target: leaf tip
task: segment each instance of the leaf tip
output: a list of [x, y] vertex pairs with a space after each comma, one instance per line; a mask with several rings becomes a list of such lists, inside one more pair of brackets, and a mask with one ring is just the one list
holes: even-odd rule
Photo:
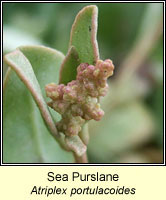
[[[69, 48], [72, 44], [73, 45], [77, 48], [76, 49], [78, 52], [81, 62], [87, 62], [90, 64], [95, 64], [96, 62], [99, 58], [99, 52], [98, 45], [96, 37], [97, 37], [97, 29], [98, 25], [97, 21], [98, 17], [98, 7], [95, 5], [90, 5], [85, 7], [81, 10], [79, 12], [75, 18], [74, 22], [72, 26], [70, 35]], [[87, 37], [83, 40], [86, 41], [86, 42], [82, 44], [83, 48], [78, 47], [81, 46], [77, 44], [79, 36], [81, 34], [85, 37]], [[85, 21], [87, 22], [82, 24], [84, 24], [84, 27], [80, 27], [80, 24]], [[89, 49], [87, 54], [87, 47]], [[84, 56], [84, 52], [85, 52], [86, 57]], [[89, 30], [89, 32], [85, 31], [88, 30]]]

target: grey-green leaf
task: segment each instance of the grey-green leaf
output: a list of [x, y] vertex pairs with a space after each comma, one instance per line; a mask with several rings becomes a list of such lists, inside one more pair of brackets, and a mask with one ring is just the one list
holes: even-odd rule
[[58, 133], [54, 123], [47, 107], [47, 105], [42, 95], [41, 90], [35, 75], [31, 65], [27, 58], [24, 55], [20, 50], [15, 50], [15, 51], [6, 55], [5, 58], [6, 63], [13, 69], [14, 69], [17, 74], [22, 80], [25, 84], [33, 96], [40, 110], [44, 120], [46, 121], [46, 125], [48, 125], [48, 127], [53, 135], [58, 136]]
[[75, 47], [77, 52], [78, 52], [79, 58], [81, 63], [84, 63], [95, 64], [96, 60], [99, 59], [98, 45], [97, 42], [96, 38], [97, 30], [97, 20], [98, 10], [96, 6], [95, 5], [91, 5], [84, 8], [80, 11], [76, 17], [71, 30], [70, 41], [69, 47], [73, 46]]
[[[58, 143], [53, 138], [50, 134], [44, 123], [38, 108], [28, 90], [20, 79], [21, 78], [30, 90], [36, 101], [42, 110], [48, 116], [47, 120], [52, 120], [49, 116], [49, 112], [42, 96], [46, 99], [44, 88], [45, 84], [52, 82], [58, 82], [58, 72], [64, 56], [60, 53], [49, 48], [38, 46], [30, 46], [28, 47], [22, 47], [14, 53], [8, 54], [6, 57], [7, 62], [16, 72], [10, 69], [6, 75], [4, 87], [4, 119], [3, 126], [4, 124], [3, 133], [3, 162], [10, 163], [30, 163], [51, 162], [49, 163], [58, 162], [72, 162], [72, 158], [71, 154], [62, 150]], [[54, 113], [54, 118], [58, 120], [59, 116], [55, 112], [51, 112]], [[38, 81], [42, 89], [42, 95], [41, 93]], [[15, 74], [17, 73], [20, 77], [20, 78]], [[35, 73], [37, 80], [35, 78], [34, 73]], [[17, 67], [13, 66], [17, 65]]]
[[70, 48], [68, 53], [65, 58], [61, 66], [60, 73], [60, 78], [59, 83], [67, 84], [69, 82], [76, 79], [77, 71], [77, 67], [79, 66], [80, 62], [77, 51], [76, 51], [75, 47], [71, 46], [71, 48]]

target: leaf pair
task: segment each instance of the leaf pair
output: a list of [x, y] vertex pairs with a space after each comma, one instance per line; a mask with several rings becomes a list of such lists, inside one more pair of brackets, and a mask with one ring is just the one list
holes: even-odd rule
[[[58, 121], [60, 118], [59, 114], [54, 111], [48, 109], [46, 102], [47, 100], [44, 89], [45, 85], [52, 82], [65, 84], [76, 78], [76, 70], [78, 65], [83, 62], [94, 64], [98, 58], [98, 50], [96, 38], [97, 24], [97, 6], [87, 6], [78, 14], [72, 28], [69, 49], [67, 56], [64, 58], [63, 54], [53, 49], [42, 46], [23, 46], [5, 56], [5, 62], [11, 67], [7, 72], [4, 83], [4, 114], [3, 153], [4, 162], [10, 163], [15, 162], [72, 162], [72, 156], [68, 153], [62, 150], [52, 138], [49, 133], [65, 148], [71, 147], [69, 148], [79, 156], [80, 156], [86, 151], [86, 147], [77, 135], [72, 138], [67, 138], [66, 145], [64, 139], [64, 135], [58, 132], [55, 125], [55, 121]], [[38, 109], [34, 103], [34, 99], [38, 107]], [[43, 124], [42, 118], [44, 119], [45, 125]], [[60, 72], [60, 79], [59, 76], [59, 70]]]

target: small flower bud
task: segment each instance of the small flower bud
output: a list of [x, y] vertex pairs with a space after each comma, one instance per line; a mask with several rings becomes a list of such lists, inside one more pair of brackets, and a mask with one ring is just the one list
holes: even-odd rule
[[48, 105], [62, 115], [62, 119], [56, 124], [59, 131], [63, 132], [68, 136], [77, 135], [81, 131], [82, 127], [86, 121], [93, 119], [97, 121], [101, 119], [104, 114], [104, 112], [100, 107], [98, 100], [100, 96], [105, 96], [108, 89], [107, 78], [113, 74], [114, 66], [111, 60], [108, 59], [104, 61], [98, 60], [95, 66], [84, 63], [80, 64], [77, 68], [77, 73], [76, 80], [71, 81], [66, 85], [63, 84], [57, 85], [54, 83], [48, 84], [45, 88], [47, 96], [53, 100], [47, 104]]

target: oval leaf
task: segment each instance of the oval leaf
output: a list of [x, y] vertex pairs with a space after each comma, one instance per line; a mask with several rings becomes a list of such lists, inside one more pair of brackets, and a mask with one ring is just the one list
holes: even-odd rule
[[41, 92], [40, 87], [37, 80], [31, 65], [27, 58], [24, 55], [21, 51], [17, 50], [13, 52], [6, 55], [5, 58], [6, 63], [13, 69], [14, 69], [17, 74], [22, 80], [25, 84], [33, 96], [40, 110], [44, 120], [45, 120], [51, 132], [54, 136], [58, 136], [58, 133], [54, 123], [47, 107], [47, 105], [44, 100]]
[[[15, 69], [16, 73], [12, 70], [10, 68], [5, 78], [4, 91], [4, 116], [3, 153], [3, 162], [10, 163], [32, 163], [50, 162], [48, 163], [57, 162], [72, 162], [72, 156], [61, 149], [56, 141], [52, 138], [42, 120], [39, 110], [35, 104], [28, 90], [15, 73], [19, 74], [24, 83], [28, 80], [30, 83], [26, 84], [31, 91], [33, 96], [36, 98], [35, 94], [37, 93], [38, 95], [36, 100], [39, 106], [41, 106], [45, 114], [49, 113], [46, 109], [47, 107], [40, 92], [40, 88], [33, 73], [34, 72], [42, 89], [43, 96], [46, 98], [44, 88], [45, 84], [51, 82], [58, 82], [58, 71], [64, 57], [62, 54], [52, 49], [38, 46], [30, 46], [28, 47], [21, 47], [20, 50], [16, 50], [14, 54], [12, 53], [7, 55], [6, 58], [8, 64]], [[59, 116], [55, 113], [54, 117], [59, 121]], [[47, 120], [53, 120], [47, 116]], [[13, 66], [17, 64], [17, 68]], [[33, 68], [32, 71], [31, 64]]]
[[97, 20], [98, 10], [96, 6], [95, 5], [91, 5], [84, 8], [80, 11], [76, 17], [71, 30], [70, 41], [69, 47], [73, 46], [75, 47], [79, 57], [81, 63], [84, 63], [95, 64], [97, 59], [99, 59], [98, 45], [97, 42], [96, 38], [97, 30]]

